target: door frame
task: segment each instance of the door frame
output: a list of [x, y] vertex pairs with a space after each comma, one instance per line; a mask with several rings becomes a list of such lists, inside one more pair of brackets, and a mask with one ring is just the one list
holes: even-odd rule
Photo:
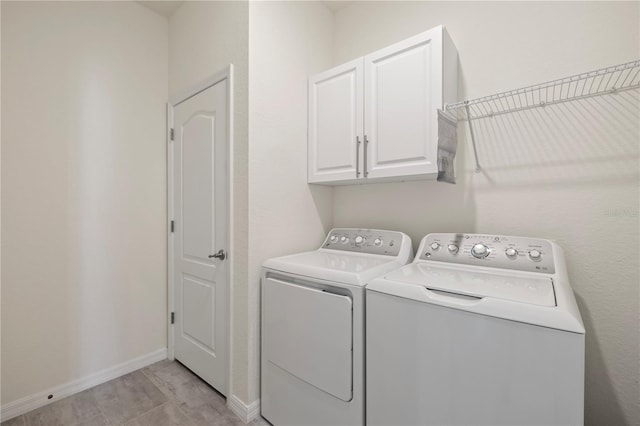
[[171, 230], [171, 222], [174, 217], [174, 190], [173, 186], [174, 172], [173, 162], [174, 158], [174, 143], [171, 139], [171, 130], [174, 118], [174, 108], [181, 103], [222, 81], [227, 80], [227, 134], [228, 138], [227, 155], [228, 184], [227, 188], [228, 206], [227, 210], [228, 218], [228, 229], [226, 246], [228, 266], [226, 279], [229, 284], [227, 322], [228, 328], [227, 339], [227, 360], [226, 364], [227, 397], [233, 395], [231, 373], [233, 362], [232, 353], [233, 332], [234, 256], [234, 178], [233, 156], [234, 148], [234, 130], [233, 126], [234, 106], [234, 95], [233, 63], [229, 65], [185, 91], [171, 97], [167, 105], [167, 127], [166, 131], [167, 145], [167, 250], [168, 260], [167, 264], [168, 281], [167, 342], [168, 359], [174, 360], [174, 336], [175, 328], [171, 321], [171, 314], [174, 310], [175, 305], [174, 296], [174, 266], [173, 262], [174, 250], [174, 234]]

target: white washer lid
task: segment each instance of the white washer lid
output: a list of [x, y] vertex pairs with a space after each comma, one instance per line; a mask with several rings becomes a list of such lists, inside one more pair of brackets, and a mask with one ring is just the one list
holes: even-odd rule
[[340, 283], [362, 286], [366, 285], [372, 279], [398, 268], [403, 265], [397, 258], [384, 255], [379, 255], [355, 253], [347, 253], [335, 250], [320, 249], [313, 251], [269, 259], [262, 265], [266, 268], [283, 272]]
[[483, 271], [476, 268], [472, 271], [450, 267], [434, 266], [424, 263], [415, 263], [409, 266], [388, 274], [385, 278], [395, 281], [421, 285], [430, 290], [437, 290], [455, 294], [481, 298], [488, 297], [542, 306], [556, 306], [553, 282], [550, 277], [542, 277], [522, 276], [507, 272], [491, 271]]
[[[583, 334], [585, 330], [578, 312], [567, 284], [557, 283], [547, 275], [543, 277], [529, 272], [488, 270], [489, 268], [454, 266], [434, 266], [429, 262], [418, 261], [373, 280], [367, 284], [367, 290], [407, 299], [422, 303], [426, 303], [519, 322]], [[469, 274], [479, 277], [475, 283], [469, 280]], [[507, 282], [518, 283], [520, 287], [514, 285], [515, 290], [508, 286]]]

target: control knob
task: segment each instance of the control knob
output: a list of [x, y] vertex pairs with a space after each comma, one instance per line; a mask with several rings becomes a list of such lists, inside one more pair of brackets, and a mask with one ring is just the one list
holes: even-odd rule
[[489, 255], [490, 252], [488, 247], [482, 243], [478, 243], [473, 246], [471, 250], [471, 254], [475, 257], [480, 259], [485, 258]]
[[534, 250], [536, 249], [529, 251], [529, 256], [531, 260], [537, 261], [541, 260], [542, 254], [539, 250]]
[[335, 243], [338, 239], [339, 238], [335, 235], [331, 235], [329, 240], [330, 240], [331, 243]]
[[340, 242], [343, 244], [347, 244], [349, 240], [350, 239], [346, 236], [342, 236], [340, 239]]
[[459, 248], [457, 245], [453, 244], [449, 244], [448, 247], [448, 251], [453, 254], [456, 254], [458, 252]]
[[377, 246], [381, 246], [383, 242], [384, 241], [380, 238], [376, 238], [374, 241], [374, 245]]
[[517, 257], [518, 253], [518, 251], [512, 247], [510, 247], [505, 250], [506, 257], [513, 259]]
[[430, 246], [433, 251], [437, 251], [440, 247], [440, 244], [436, 242], [435, 242], [430, 245]]
[[366, 238], [365, 238], [361, 236], [357, 236], [355, 239], [355, 244], [358, 246], [362, 245], [365, 241], [366, 243]]

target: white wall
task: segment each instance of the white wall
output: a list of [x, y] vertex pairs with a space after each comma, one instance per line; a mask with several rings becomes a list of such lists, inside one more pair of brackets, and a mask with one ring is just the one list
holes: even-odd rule
[[232, 256], [234, 261], [233, 313], [234, 333], [232, 337], [233, 344], [232, 373], [230, 391], [243, 401], [248, 401], [248, 381], [249, 321], [247, 280], [248, 240], [247, 232], [248, 208], [248, 70], [249, 2], [220, 1], [204, 2], [186, 2], [169, 18], [169, 92], [171, 96], [181, 93], [230, 64], [234, 64], [234, 176], [234, 235]]
[[[332, 203], [332, 188], [307, 185], [307, 77], [331, 66], [332, 52], [332, 33], [333, 15], [321, 2], [304, 2], [252, 2], [250, 6], [250, 45], [249, 111], [250, 115], [249, 146], [249, 288], [252, 324], [257, 326], [261, 265], [268, 258], [317, 248], [331, 225]], [[259, 330], [254, 327], [251, 331], [251, 381], [250, 402], [258, 398], [258, 368]]]
[[[466, 123], [460, 123], [461, 143], [457, 185], [417, 182], [338, 187], [334, 193], [334, 225], [390, 228], [408, 232], [417, 244], [422, 236], [430, 232], [471, 231], [555, 238], [565, 249], [574, 288], [587, 330], [586, 381], [586, 420], [588, 424], [640, 424], [639, 357], [639, 191], [639, 103], [637, 90], [477, 122], [479, 154], [486, 173], [474, 175]], [[638, 2], [591, 2], [358, 2], [336, 13], [334, 39], [334, 64], [344, 62], [442, 23], [446, 26], [459, 50], [459, 99], [477, 97], [637, 59], [639, 50]]]
[[330, 188], [309, 188], [306, 184], [306, 84], [307, 76], [331, 65], [332, 14], [320, 2], [254, 2], [188, 2], [179, 8], [169, 19], [169, 91], [172, 95], [181, 92], [230, 63], [235, 65], [235, 132], [234, 169], [235, 191], [234, 310], [232, 393], [247, 405], [258, 398], [258, 333], [257, 325], [260, 267], [265, 258], [311, 248], [321, 239], [330, 223], [332, 194]]
[[[2, 309], [2, 246], [1, 242], [2, 240], [2, 236], [1, 225], [0, 227], [0, 378], [1, 380], [2, 360], [2, 331], [1, 327]], [[2, 179], [2, 163], [1, 159], [2, 145], [2, 136], [0, 131], [0, 193], [1, 195]], [[2, 198], [0, 194], [0, 225], [2, 222]], [[0, 104], [0, 129], [2, 128], [2, 112], [1, 101]], [[0, 407], [2, 403], [2, 387], [0, 383]], [[2, 8], [0, 5], [0, 26], [1, 28], [2, 12]], [[0, 55], [0, 74], [1, 76], [2, 62], [1, 53]], [[0, 99], [2, 98], [1, 81], [0, 77]], [[0, 30], [0, 47], [1, 45], [2, 35]]]
[[135, 3], [121, 2], [1, 2], [2, 13], [2, 321], [2, 405], [166, 347], [166, 289], [165, 104], [167, 96], [167, 20]]
[[306, 185], [306, 76], [340, 63], [439, 24], [446, 25], [460, 52], [460, 98], [479, 96], [638, 58], [638, 3], [394, 2], [357, 2], [332, 16], [319, 2], [187, 2], [170, 17], [168, 35], [166, 20], [131, 2], [14, 3], [2, 1], [2, 166], [2, 404], [89, 374], [166, 345], [166, 214], [165, 103], [168, 94], [179, 93], [232, 62], [235, 66], [235, 250], [233, 393], [247, 404], [257, 399], [257, 302], [260, 265], [268, 257], [314, 248], [330, 226], [364, 226], [405, 230], [417, 241], [429, 231], [471, 231], [538, 236], [556, 239], [567, 249], [569, 267], [587, 328], [587, 421], [591, 424], [640, 424], [638, 377], [639, 262], [638, 255], [638, 94], [631, 92], [478, 123], [480, 153], [486, 174], [474, 175], [463, 125], [457, 185], [416, 182], [326, 188]]

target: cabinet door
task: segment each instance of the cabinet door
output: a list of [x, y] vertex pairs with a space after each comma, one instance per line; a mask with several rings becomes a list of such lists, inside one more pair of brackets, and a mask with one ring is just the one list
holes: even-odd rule
[[363, 66], [362, 57], [310, 78], [309, 83], [309, 94], [308, 123], [309, 127], [308, 142], [308, 182], [313, 183], [352, 180], [362, 177], [362, 149], [363, 131]]
[[365, 134], [368, 141], [367, 148], [367, 178], [376, 178], [418, 175], [425, 177], [431, 174], [437, 174], [437, 108], [442, 108], [442, 37], [443, 27], [438, 27], [365, 56]]

